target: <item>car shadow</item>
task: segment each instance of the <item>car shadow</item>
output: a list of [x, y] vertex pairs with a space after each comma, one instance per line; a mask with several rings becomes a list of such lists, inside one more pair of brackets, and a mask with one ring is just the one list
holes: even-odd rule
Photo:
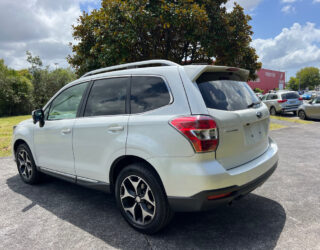
[[286, 219], [286, 213], [282, 206], [275, 201], [255, 194], [250, 194], [232, 206], [222, 207], [208, 212], [190, 213], [177, 213], [168, 227], [156, 235], [150, 236], [140, 234], [126, 224], [116, 206], [116, 202], [112, 195], [89, 189], [53, 178], [47, 177], [45, 182], [35, 186], [24, 184], [17, 175], [7, 179], [7, 184], [10, 189], [32, 201], [27, 207], [23, 208], [21, 212], [25, 212], [37, 205], [45, 209], [61, 219], [66, 221], [87, 232], [114, 247], [124, 249], [161, 248], [194, 249], [198, 248], [205, 249], [219, 248], [240, 249], [270, 249], [274, 248], [283, 229]]

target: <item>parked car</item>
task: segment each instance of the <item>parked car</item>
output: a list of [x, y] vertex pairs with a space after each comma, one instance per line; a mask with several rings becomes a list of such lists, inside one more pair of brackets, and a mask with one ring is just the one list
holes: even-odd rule
[[277, 167], [278, 159], [278, 147], [268, 135], [269, 125], [269, 113], [267, 107], [261, 103], [246, 82], [248, 75], [248, 70], [218, 66], [198, 65], [181, 66], [173, 62], [162, 60], [152, 60], [104, 68], [90, 72], [64, 87], [41, 109], [33, 111], [33, 119], [25, 121], [15, 127], [12, 146], [19, 173], [23, 181], [29, 184], [35, 184], [43, 173], [51, 175], [79, 184], [113, 193], [122, 215], [131, 226], [144, 233], [155, 233], [165, 226], [170, 220], [174, 211], [194, 211], [207, 210], [242, 197], [252, 191], [266, 181]]
[[318, 95], [318, 96], [311, 100], [311, 101], [300, 106], [298, 110], [298, 115], [300, 119], [304, 120], [309, 118], [312, 119], [320, 119], [320, 95]]
[[262, 93], [255, 93], [260, 100], [262, 99], [263, 95]]
[[312, 97], [312, 93], [310, 92], [305, 92], [302, 96], [303, 100], [310, 100]]
[[291, 91], [277, 91], [279, 92], [270, 93], [266, 95], [262, 98], [262, 100], [267, 106], [270, 112], [270, 114], [274, 116], [278, 114], [288, 112], [293, 112], [296, 116], [298, 108], [303, 102], [302, 98], [301, 98], [297, 92]]

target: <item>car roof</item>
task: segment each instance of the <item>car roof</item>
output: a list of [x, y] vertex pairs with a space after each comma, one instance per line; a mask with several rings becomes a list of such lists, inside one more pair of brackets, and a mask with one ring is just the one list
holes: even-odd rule
[[242, 81], [246, 81], [249, 75], [249, 71], [244, 69], [232, 67], [225, 66], [205, 65], [188, 65], [184, 66], [167, 60], [149, 60], [133, 63], [123, 64], [104, 68], [88, 72], [78, 79], [66, 85], [63, 89], [75, 85], [79, 83], [93, 80], [106, 77], [118, 76], [122, 76], [136, 74], [150, 74], [151, 71], [155, 75], [160, 73], [169, 68], [179, 68], [183, 69], [193, 83], [202, 73], [207, 72], [232, 72], [238, 75]]

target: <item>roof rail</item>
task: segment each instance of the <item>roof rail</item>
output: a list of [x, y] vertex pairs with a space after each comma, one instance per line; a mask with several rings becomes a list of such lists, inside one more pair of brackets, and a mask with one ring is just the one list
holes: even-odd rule
[[97, 74], [114, 71], [128, 69], [133, 68], [137, 68], [145, 66], [151, 66], [155, 65], [159, 66], [180, 66], [180, 65], [171, 61], [167, 60], [146, 60], [148, 61], [143, 61], [131, 63], [123, 64], [115, 66], [108, 67], [91, 71], [83, 75], [82, 77], [85, 77]]

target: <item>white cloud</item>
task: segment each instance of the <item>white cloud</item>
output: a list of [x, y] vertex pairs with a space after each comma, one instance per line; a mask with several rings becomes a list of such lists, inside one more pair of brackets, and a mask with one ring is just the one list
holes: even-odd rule
[[246, 10], [248, 11], [252, 11], [254, 9], [259, 5], [262, 0], [230, 0], [226, 3], [226, 7], [228, 11], [231, 11], [233, 9], [234, 3], [235, 2], [236, 2]]
[[320, 0], [313, 0], [313, 3], [320, 3]]
[[256, 49], [264, 68], [288, 71], [289, 75], [293, 75], [299, 68], [310, 66], [320, 67], [320, 28], [318, 28], [312, 23], [307, 23], [303, 26], [298, 23], [294, 23], [291, 28], [284, 28], [280, 34], [273, 38], [267, 39], [257, 39], [253, 41], [252, 46]]
[[297, 1], [298, 0], [283, 0], [280, 2], [285, 3], [293, 3]]
[[3, 58], [9, 66], [16, 69], [28, 67], [26, 60], [26, 56], [25, 52], [29, 50], [35, 55], [39, 55], [43, 61], [45, 65], [52, 65], [59, 62], [59, 66], [66, 67], [68, 64], [65, 57], [72, 52], [68, 43], [73, 41], [71, 25], [76, 23], [77, 19], [81, 15], [80, 3], [88, 5], [95, 4], [100, 0], [54, 0], [26, 0], [22, 1], [0, 0], [0, 58]]
[[294, 7], [291, 5], [286, 5], [280, 10], [283, 12], [287, 14], [295, 12], [295, 7]]

